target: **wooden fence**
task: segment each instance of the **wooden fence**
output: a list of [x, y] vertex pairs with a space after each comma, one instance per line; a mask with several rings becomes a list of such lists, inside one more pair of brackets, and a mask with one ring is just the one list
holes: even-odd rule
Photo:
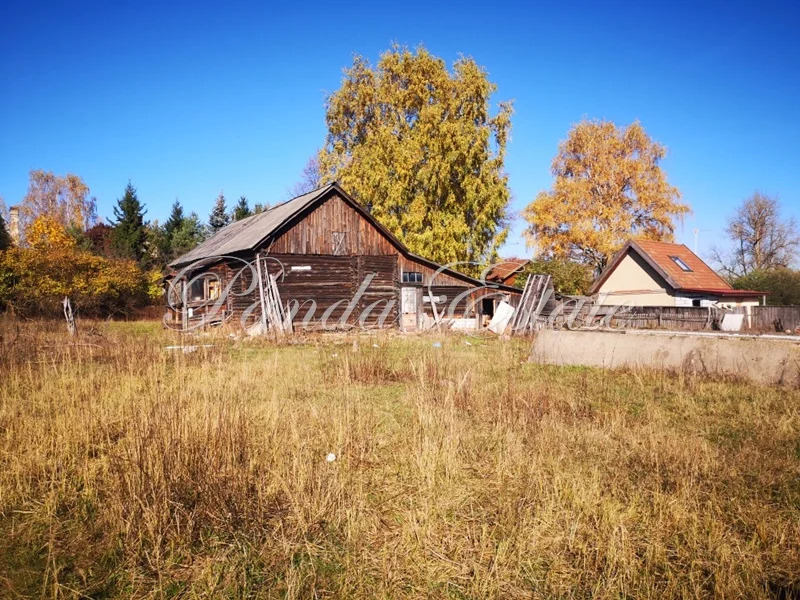
[[[794, 331], [800, 324], [800, 306], [758, 306], [749, 308], [750, 312], [749, 319], [746, 315], [743, 325], [743, 329], [747, 329], [755, 332], [772, 332], [789, 330]], [[731, 311], [733, 312], [747, 315], [747, 310], [743, 307], [739, 307]]]
[[696, 330], [711, 329], [714, 315], [709, 308], [702, 307], [604, 307], [597, 316], [612, 312], [605, 309], [617, 309], [609, 325], [616, 327], [625, 327], [647, 329]]
[[613, 313], [609, 325], [616, 327], [627, 327], [641, 329], [663, 329], [697, 331], [713, 329], [726, 313], [745, 314], [741, 332], [766, 333], [789, 330], [794, 331], [800, 324], [800, 306], [769, 306], [739, 307], [732, 309], [715, 309], [704, 307], [621, 307], [603, 306], [596, 314], [595, 320]]

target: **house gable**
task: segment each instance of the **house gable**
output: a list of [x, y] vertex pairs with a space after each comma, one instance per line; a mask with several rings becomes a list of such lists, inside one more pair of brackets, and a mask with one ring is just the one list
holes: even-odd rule
[[602, 283], [598, 289], [599, 293], [624, 290], [637, 291], [665, 291], [672, 290], [671, 284], [637, 253], [629, 249], [617, 263], [615, 268]]
[[605, 303], [627, 303], [632, 302], [638, 305], [670, 305], [674, 303], [673, 295], [674, 291], [669, 282], [638, 253], [629, 248], [615, 263], [615, 268], [609, 273], [594, 292], [605, 298]]

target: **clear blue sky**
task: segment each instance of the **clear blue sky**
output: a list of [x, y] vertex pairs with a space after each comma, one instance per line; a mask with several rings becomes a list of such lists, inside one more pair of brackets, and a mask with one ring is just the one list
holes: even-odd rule
[[[25, 194], [29, 169], [80, 174], [97, 197], [100, 216], [108, 217], [130, 178], [152, 217], [163, 221], [175, 198], [205, 219], [220, 189], [231, 201], [245, 194], [252, 203], [283, 200], [309, 157], [325, 140], [324, 98], [339, 85], [342, 70], [357, 52], [373, 60], [394, 41], [414, 46], [421, 43], [451, 64], [461, 53], [476, 58], [499, 88], [494, 100], [515, 99], [513, 137], [506, 159], [516, 212], [551, 184], [550, 161], [570, 126], [584, 116], [609, 119], [624, 125], [638, 118], [652, 136], [670, 149], [663, 167], [694, 210], [677, 237], [692, 247], [694, 227], [700, 230], [700, 254], [723, 239], [724, 221], [739, 201], [754, 190], [779, 195], [787, 212], [800, 219], [800, 11], [796, 2], [646, 3], [545, 3], [534, 5], [372, 3], [360, 5], [302, 3], [275, 8], [264, 3], [188, 2], [166, 6], [146, 3], [25, 3], [13, 1], [0, 7], [0, 195], [11, 205]], [[504, 254], [526, 255], [519, 218]]]

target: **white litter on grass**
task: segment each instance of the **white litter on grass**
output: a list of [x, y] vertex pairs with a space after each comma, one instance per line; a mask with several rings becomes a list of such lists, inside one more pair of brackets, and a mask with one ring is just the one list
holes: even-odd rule
[[329, 453], [326, 457], [326, 461], [329, 462], [334, 462], [336, 459], [336, 455], [333, 453]]
[[437, 348], [441, 348], [442, 346], [441, 342], [434, 342], [433, 345], [433, 347]]
[[330, 356], [334, 357], [338, 357], [338, 353], [334, 353]]
[[472, 346], [472, 345], [469, 341], [466, 340], [465, 339], [464, 344], [468, 346]]
[[380, 345], [376, 344], [371, 345], [375, 348], [379, 348], [379, 346]]

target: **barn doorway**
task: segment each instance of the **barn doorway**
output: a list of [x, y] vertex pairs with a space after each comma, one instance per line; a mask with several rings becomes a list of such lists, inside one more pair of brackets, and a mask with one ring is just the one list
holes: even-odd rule
[[482, 315], [489, 317], [491, 319], [494, 315], [495, 299], [491, 297], [487, 298], [483, 298], [481, 301], [481, 311]]

